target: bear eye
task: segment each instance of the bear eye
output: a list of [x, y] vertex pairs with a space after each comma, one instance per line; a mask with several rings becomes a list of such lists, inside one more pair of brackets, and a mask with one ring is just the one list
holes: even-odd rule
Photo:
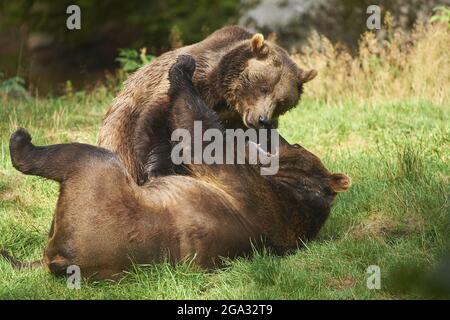
[[264, 86], [260, 87], [260, 92], [263, 94], [267, 94], [269, 90], [268, 87]]

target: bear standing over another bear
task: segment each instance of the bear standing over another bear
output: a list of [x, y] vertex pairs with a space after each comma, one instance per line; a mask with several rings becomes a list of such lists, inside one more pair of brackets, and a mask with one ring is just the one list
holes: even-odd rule
[[170, 120], [168, 89], [169, 90], [168, 71], [180, 55], [188, 54], [196, 60], [197, 66], [193, 79], [194, 85], [208, 106], [218, 113], [221, 121], [225, 128], [236, 128], [265, 127], [275, 125], [278, 117], [297, 104], [303, 89], [303, 84], [314, 78], [317, 74], [316, 70], [305, 71], [300, 69], [290, 58], [286, 51], [274, 44], [265, 41], [261, 34], [253, 34], [240, 27], [233, 26], [220, 29], [201, 42], [165, 53], [133, 74], [124, 84], [124, 88], [116, 98], [106, 114], [99, 134], [98, 145], [115, 152], [138, 184], [144, 184], [151, 176], [162, 176], [173, 173], [170, 157], [170, 134], [175, 129]]
[[[8, 252], [0, 250], [0, 254], [18, 268], [44, 263], [55, 275], [66, 275], [67, 266], [78, 265], [83, 276], [99, 279], [114, 278], [132, 266], [132, 262], [139, 264], [152, 264], [167, 261], [175, 263], [191, 258], [197, 266], [213, 268], [221, 264], [221, 257], [249, 256], [254, 249], [263, 246], [271, 248], [275, 253], [284, 254], [299, 247], [300, 243], [315, 237], [327, 218], [337, 193], [345, 191], [351, 184], [346, 175], [329, 171], [316, 156], [300, 146], [284, 144], [280, 148], [286, 148], [280, 155], [280, 177], [265, 178], [258, 174], [258, 166], [192, 165], [193, 176], [178, 175], [163, 177], [156, 177], [143, 187], [137, 185], [115, 154], [102, 148], [77, 143], [37, 146], [32, 144], [30, 135], [23, 129], [18, 129], [10, 138], [10, 153], [13, 166], [22, 173], [40, 176], [57, 181], [61, 184], [58, 201], [43, 260], [32, 263], [23, 263], [13, 258]], [[221, 127], [216, 114], [207, 107], [192, 83], [195, 62], [190, 56], [180, 56], [170, 71], [169, 105], [181, 118], [190, 120], [181, 122], [184, 129], [192, 132], [195, 121], [204, 121], [211, 128]]]

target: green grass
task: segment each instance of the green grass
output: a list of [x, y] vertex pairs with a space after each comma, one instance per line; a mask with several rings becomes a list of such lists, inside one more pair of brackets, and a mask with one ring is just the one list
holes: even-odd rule
[[[298, 142], [318, 155], [333, 172], [345, 172], [354, 180], [350, 191], [339, 195], [330, 217], [317, 239], [306, 244], [305, 248], [285, 257], [276, 257], [264, 252], [258, 252], [253, 258], [229, 261], [225, 269], [207, 273], [185, 264], [174, 267], [163, 264], [155, 266], [137, 267], [118, 282], [83, 282], [80, 290], [67, 289], [65, 279], [55, 278], [43, 269], [15, 271], [6, 261], [0, 260], [0, 298], [5, 299], [212, 299], [220, 298], [233, 299], [392, 299], [429, 297], [421, 288], [420, 280], [423, 274], [431, 271], [447, 248], [450, 225], [448, 201], [449, 191], [449, 105], [436, 105], [425, 100], [412, 100], [375, 104], [350, 102], [338, 105], [330, 105], [306, 99], [280, 121], [282, 134], [291, 142]], [[27, 128], [38, 145], [74, 141], [94, 143], [102, 117], [112, 98], [107, 92], [101, 90], [88, 95], [82, 93], [69, 97], [1, 103], [0, 112], [0, 247], [8, 249], [21, 259], [32, 260], [40, 257], [44, 248], [58, 193], [58, 184], [35, 177], [25, 176], [14, 170], [10, 163], [8, 147], [9, 136], [17, 124]], [[381, 269], [381, 290], [369, 290], [366, 286], [368, 265], [378, 265]]]

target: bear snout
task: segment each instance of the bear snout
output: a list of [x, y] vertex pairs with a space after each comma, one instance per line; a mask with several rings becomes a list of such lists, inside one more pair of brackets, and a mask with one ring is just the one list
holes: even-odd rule
[[273, 126], [273, 120], [271, 120], [266, 116], [259, 116], [259, 120], [258, 121], [259, 127], [265, 128], [267, 129], [271, 129]]

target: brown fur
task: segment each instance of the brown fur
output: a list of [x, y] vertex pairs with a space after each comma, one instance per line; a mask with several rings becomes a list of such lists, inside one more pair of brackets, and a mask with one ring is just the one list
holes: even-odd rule
[[[46, 177], [61, 182], [61, 188], [47, 247], [44, 254], [44, 262], [54, 274], [63, 274], [69, 265], [78, 265], [84, 276], [93, 276], [97, 278], [110, 278], [129, 268], [133, 262], [140, 264], [156, 263], [167, 259], [173, 263], [192, 257], [197, 265], [207, 268], [215, 267], [220, 261], [219, 257], [236, 257], [250, 254], [253, 246], [266, 245], [281, 255], [302, 244], [298, 243], [314, 238], [327, 218], [337, 192], [345, 190], [349, 185], [349, 179], [343, 174], [332, 174], [326, 169], [318, 158], [300, 146], [281, 145], [280, 170], [276, 176], [262, 177], [257, 167], [247, 165], [191, 165], [192, 176], [170, 176], [154, 178], [143, 186], [138, 186], [124, 165], [115, 154], [105, 149], [77, 143], [37, 147], [32, 144], [30, 135], [23, 129], [19, 129], [11, 136], [10, 145], [11, 159], [15, 168], [24, 173]], [[175, 109], [186, 109], [182, 117], [190, 116], [187, 122], [180, 121], [180, 126], [190, 129], [191, 121], [202, 119], [212, 127], [219, 126], [219, 122], [202, 101], [192, 84], [189, 74], [194, 60], [179, 59], [178, 65], [172, 68], [171, 75], [170, 106]]]
[[125, 82], [123, 90], [115, 99], [111, 107], [106, 114], [98, 138], [98, 145], [116, 153], [135, 181], [142, 185], [149, 177], [172, 174], [172, 167], [153, 166], [153, 161], [149, 159], [156, 146], [160, 146], [160, 157], [167, 157], [167, 147], [160, 143], [170, 139], [170, 134], [174, 128], [169, 119], [168, 107], [169, 103], [167, 75], [170, 67], [180, 55], [189, 54], [197, 61], [197, 68], [193, 78], [194, 84], [209, 107], [218, 112], [222, 122], [226, 128], [234, 128], [255, 127], [259, 125], [260, 117], [265, 125], [268, 121], [275, 122], [279, 115], [296, 105], [301, 95], [303, 84], [317, 75], [315, 71], [304, 71], [298, 68], [283, 49], [272, 43], [265, 41], [261, 34], [254, 35], [241, 27], [233, 26], [218, 30], [201, 42], [165, 53], [149, 64], [140, 69]]

